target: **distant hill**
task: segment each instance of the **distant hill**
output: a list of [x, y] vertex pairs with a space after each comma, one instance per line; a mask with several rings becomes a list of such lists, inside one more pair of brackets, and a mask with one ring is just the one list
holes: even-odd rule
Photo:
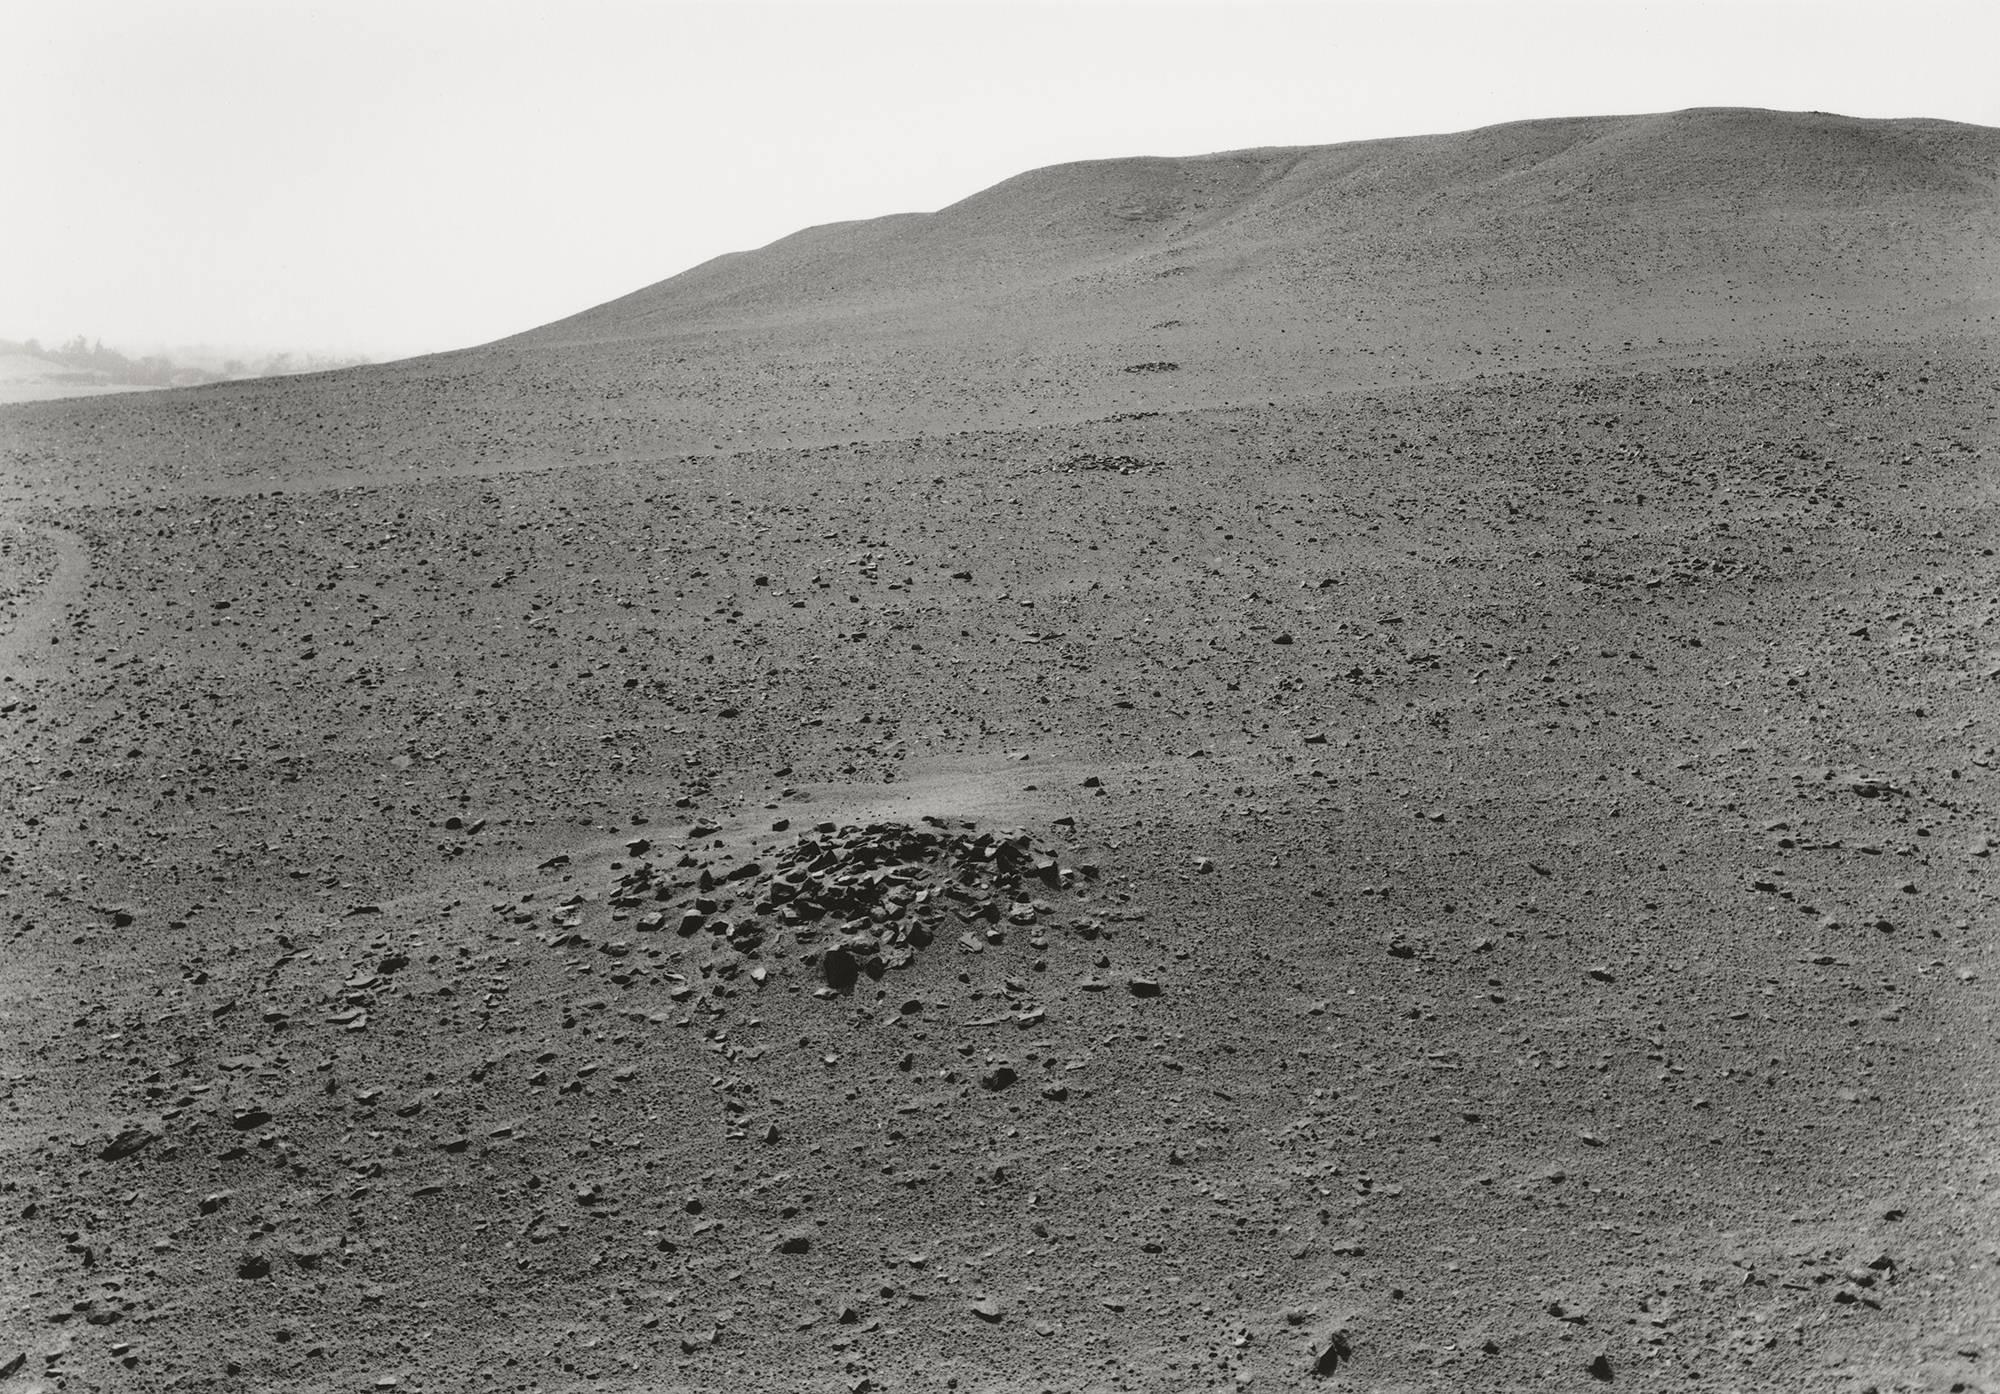
[[2000, 131], [1958, 124], [1734, 109], [1525, 122], [1454, 134], [1175, 158], [1137, 158], [1062, 165], [1026, 172], [940, 211], [813, 227], [757, 250], [724, 256], [631, 294], [501, 342], [499, 349], [636, 346], [750, 353], [767, 362], [882, 347], [969, 372], [1017, 372], [1046, 359], [1177, 362], [1183, 398], [1205, 378], [1226, 397], [1242, 387], [1245, 355], [1275, 388], [1399, 375], [1360, 357], [1407, 354], [1414, 374], [1450, 374], [1594, 351], [1874, 338], [1991, 320], [2000, 309]]
[[[1932, 120], [1865, 120], [1815, 113], [1706, 109], [1656, 115], [1551, 119], [1397, 140], [1064, 164], [1023, 173], [941, 210], [808, 228], [760, 249], [727, 255], [594, 308], [491, 344], [327, 376], [304, 394], [283, 380], [210, 389], [245, 419], [284, 424], [288, 470], [366, 469], [395, 476], [449, 459], [537, 467], [610, 458], [636, 460], [1082, 422], [1149, 412], [1280, 404], [1496, 375], [1738, 361], [2000, 331], [2000, 130]], [[189, 446], [187, 469], [248, 474], [272, 467], [247, 427]], [[340, 413], [357, 422], [357, 445], [315, 425]], [[478, 411], [435, 411], [443, 400], [480, 403]], [[182, 448], [162, 442], [150, 457], [158, 466]]]

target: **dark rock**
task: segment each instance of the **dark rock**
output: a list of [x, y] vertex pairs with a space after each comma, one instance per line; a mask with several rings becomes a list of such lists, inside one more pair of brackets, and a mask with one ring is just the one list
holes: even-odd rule
[[839, 992], [845, 993], [852, 990], [859, 976], [860, 962], [850, 950], [836, 947], [826, 950], [820, 957], [821, 974], [828, 986]]
[[1329, 1334], [1322, 1348], [1315, 1354], [1311, 1372], [1320, 1377], [1333, 1375], [1341, 1364], [1352, 1360], [1352, 1349], [1346, 1331], [1336, 1331]]
[[124, 1129], [111, 1139], [98, 1153], [100, 1160], [111, 1161], [119, 1160], [133, 1155], [160, 1138], [161, 1134], [145, 1126], [135, 1126]]

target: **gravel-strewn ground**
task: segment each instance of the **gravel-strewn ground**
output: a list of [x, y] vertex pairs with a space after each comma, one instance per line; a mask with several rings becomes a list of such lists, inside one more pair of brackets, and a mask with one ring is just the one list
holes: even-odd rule
[[[523, 383], [503, 350], [321, 378], [6, 410], [0, 518], [0, 927], [0, 1388], [1203, 1389], [1222, 1387], [1953, 1389], [1998, 1382], [1993, 1184], [1996, 777], [1995, 353], [1989, 331], [1880, 322], [1881, 333], [1581, 349], [1474, 375], [1437, 356], [1423, 385], [1358, 371], [1258, 397], [1258, 373], [1135, 352], [1067, 382], [1059, 423], [1029, 412], [1000, 359], [962, 387], [994, 410], [956, 425], [950, 392], [885, 413], [907, 428], [774, 439], [749, 347], [715, 349], [741, 449], [625, 404], [651, 380], [578, 349], [560, 385]], [[1617, 309], [1618, 281], [1577, 275], [1577, 292]]]

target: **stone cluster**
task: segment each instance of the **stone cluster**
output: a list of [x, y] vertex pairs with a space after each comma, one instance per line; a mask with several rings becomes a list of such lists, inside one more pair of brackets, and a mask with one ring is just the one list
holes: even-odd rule
[[1053, 910], [1037, 896], [1097, 875], [1095, 866], [1064, 867], [1054, 855], [1037, 849], [1027, 833], [980, 831], [927, 818], [924, 828], [893, 822], [836, 828], [823, 824], [781, 852], [757, 909], [789, 927], [830, 988], [846, 992], [863, 975], [879, 979], [888, 968], [902, 967], [943, 934], [954, 932], [974, 950], [1002, 941], [1009, 926], [1031, 926]]
[[974, 953], [1003, 942], [1008, 929], [1046, 923], [1055, 908], [1042, 896], [1097, 877], [1096, 865], [1065, 866], [1024, 832], [981, 831], [969, 824], [926, 818], [922, 827], [894, 821], [842, 826], [824, 822], [775, 854], [770, 867], [753, 860], [730, 865], [685, 855], [672, 873], [644, 860], [624, 871], [612, 889], [610, 905], [620, 911], [646, 910], [635, 923], [640, 932], [672, 931], [685, 938], [706, 933], [732, 968], [773, 945], [768, 942], [783, 931], [833, 992], [848, 992], [863, 974], [872, 979], [913, 962], [915, 954], [949, 932]]

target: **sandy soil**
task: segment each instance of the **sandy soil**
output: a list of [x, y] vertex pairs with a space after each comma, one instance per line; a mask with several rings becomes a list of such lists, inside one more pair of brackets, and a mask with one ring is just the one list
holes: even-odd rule
[[1996, 695], [1994, 179], [2000, 131], [1752, 112], [1520, 126], [1422, 142], [1039, 171], [938, 214], [814, 231], [507, 344], [397, 366], [0, 412], [0, 780], [7, 804], [0, 995], [0, 1389], [601, 1389], [1982, 1388], [1999, 1382], [2000, 1227], [1993, 1208]]

